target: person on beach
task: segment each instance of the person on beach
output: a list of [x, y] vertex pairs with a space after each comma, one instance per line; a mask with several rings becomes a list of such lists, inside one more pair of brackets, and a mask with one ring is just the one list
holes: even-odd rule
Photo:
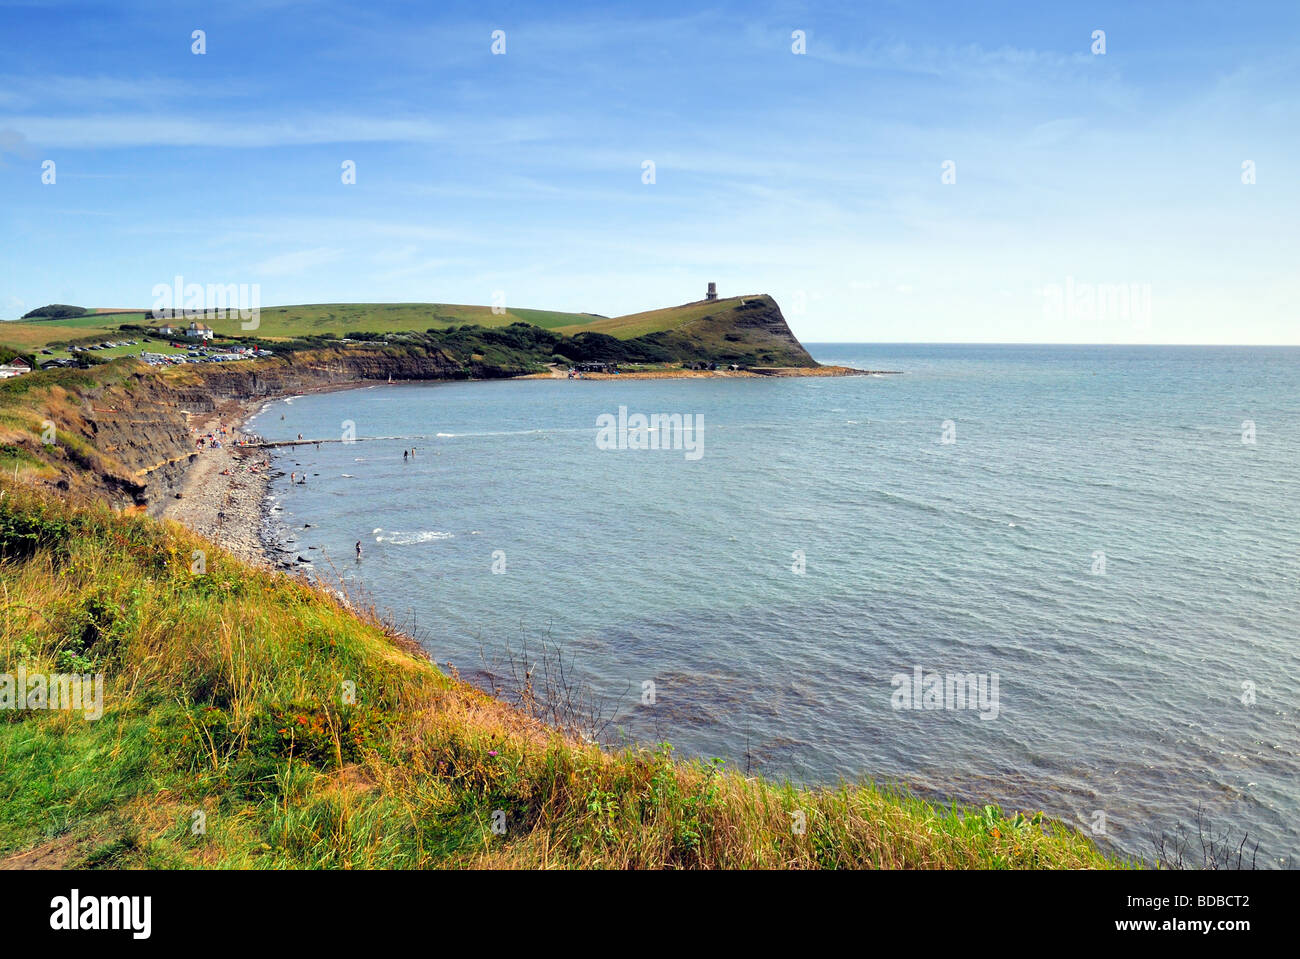
[[362, 550], [361, 541], [357, 541], [355, 546], [356, 552], [356, 558], [359, 562], [362, 557]]
[[403, 456], [404, 462], [409, 461], [409, 451], [405, 450], [404, 449]]

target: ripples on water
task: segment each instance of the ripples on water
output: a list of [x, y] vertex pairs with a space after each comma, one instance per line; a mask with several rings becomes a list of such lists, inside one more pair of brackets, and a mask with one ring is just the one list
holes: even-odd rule
[[[540, 381], [377, 387], [276, 403], [255, 424], [268, 438], [339, 437], [345, 419], [369, 442], [287, 450], [280, 466], [310, 475], [307, 487], [274, 487], [302, 555], [325, 555], [401, 617], [413, 613], [437, 659], [473, 669], [480, 653], [526, 633], [562, 642], [595, 688], [621, 698], [621, 731], [633, 740], [671, 739], [682, 753], [718, 757], [800, 781], [901, 780], [924, 793], [1040, 809], [1079, 823], [1104, 810], [1113, 844], [1129, 854], [1150, 855], [1150, 834], [1193, 820], [1200, 804], [1215, 823], [1259, 838], [1261, 862], [1293, 865], [1300, 848], [1300, 749], [1296, 500], [1300, 478], [1300, 349], [843, 346], [814, 347], [820, 361], [907, 371], [902, 376], [814, 380]], [[597, 450], [595, 418], [623, 405], [632, 412], [704, 414], [704, 456], [692, 463], [679, 451]], [[918, 667], [938, 673], [999, 673], [999, 714], [891, 709], [891, 677]], [[656, 683], [656, 706], [639, 706], [642, 681]], [[1256, 422], [1257, 443], [1241, 443], [1245, 419]], [[955, 423], [956, 443], [940, 443], [943, 421]], [[1256, 704], [1242, 705], [1243, 683], [1254, 683]], [[366, 540], [363, 564], [351, 561], [356, 539]], [[491, 573], [496, 550], [504, 551], [505, 574]], [[1101, 550], [1106, 574], [1092, 575]]]

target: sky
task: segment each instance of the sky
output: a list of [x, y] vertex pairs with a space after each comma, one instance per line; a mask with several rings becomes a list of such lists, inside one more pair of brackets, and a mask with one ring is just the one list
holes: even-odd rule
[[772, 293], [799, 339], [813, 341], [1300, 344], [1300, 2], [938, 3], [490, 3], [125, 2], [109, 4], [0, 0], [0, 319], [52, 302], [99, 307], [150, 307], [157, 284], [257, 284], [261, 305], [356, 301], [477, 303], [618, 315], [702, 298], [708, 280], [724, 295]]

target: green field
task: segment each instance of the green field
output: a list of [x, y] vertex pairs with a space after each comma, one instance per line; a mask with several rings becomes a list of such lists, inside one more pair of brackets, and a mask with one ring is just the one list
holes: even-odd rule
[[65, 320], [23, 321], [0, 322], [0, 344], [24, 351], [38, 350], [56, 342], [65, 342], [91, 337], [113, 338], [117, 331], [117, 324], [106, 324], [104, 320], [91, 317], [79, 317]]
[[[237, 315], [230, 318], [205, 320], [219, 335], [246, 336], [252, 334], [270, 339], [286, 339], [321, 334], [346, 336], [351, 333], [376, 333], [423, 330], [468, 324], [495, 328], [521, 322], [570, 335], [586, 330], [605, 333], [624, 339], [677, 328], [708, 313], [724, 310], [741, 302], [738, 297], [709, 303], [698, 303], [611, 318], [589, 314], [511, 307], [502, 314], [493, 313], [490, 306], [432, 303], [346, 303], [297, 305], [262, 308], [256, 331], [246, 330]], [[0, 343], [27, 350], [43, 348], [50, 343], [100, 336], [111, 339], [121, 323], [153, 325], [156, 321], [144, 320], [142, 311], [102, 310], [73, 318], [0, 322]]]
[[[690, 303], [612, 318], [593, 314], [514, 308], [496, 314], [490, 306], [436, 303], [336, 303], [283, 306], [261, 309], [256, 329], [247, 329], [234, 310], [228, 318], [203, 317], [219, 337], [252, 337], [272, 343], [317, 338], [373, 337], [379, 334], [412, 333], [463, 327], [501, 328], [520, 323], [569, 337], [588, 335], [576, 357], [635, 360], [633, 353], [656, 362], [687, 362], [704, 358], [750, 366], [790, 367], [815, 365], [787, 328], [776, 303], [765, 294]], [[0, 345], [33, 352], [54, 343], [83, 345], [104, 339], [139, 338], [140, 333], [118, 331], [119, 324], [153, 324], [136, 311], [93, 312], [73, 318], [6, 322], [0, 325]], [[628, 341], [644, 339], [643, 348], [622, 356], [600, 337]], [[105, 358], [132, 352], [126, 349], [93, 353]]]
[[592, 318], [579, 314], [529, 309], [508, 309], [502, 314], [494, 314], [490, 306], [428, 303], [355, 303], [351, 304], [316, 304], [262, 308], [257, 331], [244, 331], [239, 317], [206, 321], [220, 335], [248, 335], [252, 333], [269, 339], [302, 337], [317, 334], [347, 335], [351, 333], [376, 333], [423, 330], [468, 324], [489, 327], [505, 326], [520, 322], [549, 329], [583, 322]]

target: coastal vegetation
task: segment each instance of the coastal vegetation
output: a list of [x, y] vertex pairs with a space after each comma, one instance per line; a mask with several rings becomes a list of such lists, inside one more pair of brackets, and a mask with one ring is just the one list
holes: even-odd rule
[[93, 503], [73, 503], [6, 482], [0, 485], [0, 672], [103, 674], [103, 716], [51, 709], [0, 709], [0, 866], [352, 868], [452, 867], [843, 868], [1104, 868], [1117, 866], [1074, 829], [1034, 814], [942, 807], [869, 783], [808, 790], [740, 775], [721, 761], [676, 761], [668, 744], [610, 752], [538, 721], [433, 666], [386, 620], [360, 600], [240, 562], [181, 527]]
[[88, 312], [85, 308], [81, 307], [62, 304], [50, 304], [30, 311], [23, 315], [22, 319], [58, 319], [80, 317]]

